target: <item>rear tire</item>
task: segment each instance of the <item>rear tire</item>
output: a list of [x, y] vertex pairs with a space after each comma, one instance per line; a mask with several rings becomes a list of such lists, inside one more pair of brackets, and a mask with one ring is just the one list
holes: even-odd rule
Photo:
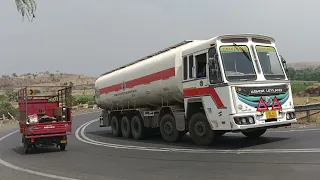
[[31, 148], [31, 144], [29, 144], [27, 139], [25, 139], [24, 142], [23, 146], [24, 144], [24, 153], [27, 154], [29, 153]]
[[212, 144], [214, 139], [215, 135], [214, 131], [212, 130], [205, 114], [201, 112], [200, 112], [192, 115], [192, 116], [189, 123], [189, 132], [191, 136], [192, 140], [196, 145], [207, 146]]
[[113, 136], [118, 137], [122, 136], [121, 135], [121, 131], [120, 120], [118, 120], [116, 116], [113, 116], [111, 120], [111, 128]]
[[132, 137], [131, 128], [131, 124], [129, 118], [126, 116], [124, 116], [121, 121], [121, 130], [123, 137], [128, 138]]
[[66, 146], [66, 144], [60, 144], [60, 150], [63, 151], [65, 150]]
[[139, 116], [135, 116], [132, 118], [131, 125], [131, 130], [133, 138], [137, 140], [143, 139], [145, 135], [145, 130], [144, 125], [142, 120]]
[[266, 129], [261, 129], [259, 130], [250, 131], [246, 132], [242, 132], [242, 134], [243, 134], [249, 138], [256, 139], [254, 138], [258, 138], [263, 135], [266, 131]]
[[162, 137], [165, 141], [172, 142], [180, 141], [184, 134], [184, 132], [181, 132], [176, 129], [176, 124], [175, 120], [172, 115], [167, 114], [163, 116], [160, 121], [160, 130]]

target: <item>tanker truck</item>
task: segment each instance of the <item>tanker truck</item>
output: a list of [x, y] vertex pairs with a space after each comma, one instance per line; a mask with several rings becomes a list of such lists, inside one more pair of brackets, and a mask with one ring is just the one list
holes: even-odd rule
[[218, 36], [205, 40], [186, 40], [155, 53], [110, 71], [101, 75], [95, 82], [95, 100], [98, 106], [103, 109], [100, 118], [100, 127], [111, 127], [112, 136], [139, 139], [146, 138], [153, 132], [158, 131], [166, 142], [174, 142], [180, 140], [188, 132], [194, 144], [208, 146], [217, 138], [228, 132], [241, 133], [250, 138], [257, 138], [263, 135], [267, 129], [289, 126], [296, 121], [291, 88], [287, 73], [286, 60], [278, 53], [274, 38], [268, 36], [256, 34], [231, 34]]

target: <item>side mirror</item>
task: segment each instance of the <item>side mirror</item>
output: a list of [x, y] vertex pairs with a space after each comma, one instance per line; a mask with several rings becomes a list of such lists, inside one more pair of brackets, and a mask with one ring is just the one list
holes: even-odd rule
[[209, 65], [212, 66], [218, 63], [218, 54], [214, 54], [214, 56], [213, 57], [209, 57]]
[[286, 61], [281, 54], [280, 56], [282, 63], [286, 63]]
[[208, 59], [208, 63], [211, 67], [214, 63], [214, 57], [209, 57]]
[[287, 64], [285, 58], [284, 60], [283, 56], [280, 55], [281, 60], [282, 64], [283, 65], [286, 72], [288, 72]]

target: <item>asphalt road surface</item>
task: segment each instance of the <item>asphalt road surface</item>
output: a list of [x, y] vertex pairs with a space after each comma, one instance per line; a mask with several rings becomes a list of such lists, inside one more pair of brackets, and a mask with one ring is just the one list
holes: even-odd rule
[[74, 117], [73, 128], [74, 135], [69, 137], [69, 143], [66, 151], [62, 152], [57, 148], [38, 149], [29, 155], [24, 155], [19, 131], [8, 136], [5, 135], [17, 129], [12, 128], [0, 129], [0, 180], [42, 180], [46, 179], [79, 180], [167, 180], [201, 180], [221, 178], [231, 180], [257, 180], [279, 179], [284, 180], [319, 179], [320, 171], [320, 129], [300, 129], [296, 131], [270, 131], [258, 140], [250, 140], [239, 134], [227, 134], [210, 147], [196, 147], [187, 135], [182, 142], [169, 144], [165, 143], [158, 134], [148, 139], [140, 141], [128, 140], [112, 137], [109, 128], [99, 128], [97, 121], [89, 121], [98, 118], [99, 112]]

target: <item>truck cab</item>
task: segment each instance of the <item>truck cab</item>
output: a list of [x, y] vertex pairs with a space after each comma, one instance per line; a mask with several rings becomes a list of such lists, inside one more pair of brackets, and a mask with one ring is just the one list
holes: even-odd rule
[[[217, 37], [183, 52], [183, 79], [184, 103], [186, 111], [186, 116], [189, 123], [189, 133], [194, 135], [204, 133], [199, 130], [206, 128], [203, 122], [201, 126], [200, 120], [193, 120], [192, 116], [200, 112], [204, 113], [202, 118], [206, 118], [212, 130], [219, 134], [223, 134], [226, 132], [241, 132], [245, 135], [251, 137], [256, 137], [260, 136], [269, 128], [274, 128], [289, 125], [296, 122], [290, 82], [287, 76], [287, 71], [286, 62], [283, 57], [279, 55], [273, 38], [261, 35], [242, 34], [238, 35], [226, 35]], [[190, 126], [190, 123], [199, 123], [199, 127]]]

